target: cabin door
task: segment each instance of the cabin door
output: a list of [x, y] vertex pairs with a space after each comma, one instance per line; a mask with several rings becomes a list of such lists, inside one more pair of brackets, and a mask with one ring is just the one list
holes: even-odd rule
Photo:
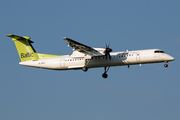
[[60, 67], [65, 67], [65, 61], [66, 60], [62, 59], [60, 61]]
[[136, 60], [139, 61], [140, 61], [140, 53], [137, 53], [136, 56]]

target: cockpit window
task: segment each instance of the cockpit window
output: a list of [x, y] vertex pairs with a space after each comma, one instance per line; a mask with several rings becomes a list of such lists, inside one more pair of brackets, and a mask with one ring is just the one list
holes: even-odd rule
[[165, 53], [165, 52], [160, 50], [156, 50], [156, 51], [153, 52], [155, 53]]

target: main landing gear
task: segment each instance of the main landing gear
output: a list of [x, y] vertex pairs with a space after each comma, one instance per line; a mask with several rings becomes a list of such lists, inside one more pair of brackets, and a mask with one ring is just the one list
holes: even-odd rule
[[[87, 58], [85, 61], [85, 64], [83, 68], [82, 69], [85, 73], [88, 69], [88, 67], [87, 66], [90, 60], [91, 59], [88, 60]], [[107, 78], [108, 77], [107, 73], [110, 67], [106, 68], [108, 67], [104, 67], [104, 73], [102, 75], [103, 78]], [[112, 51], [111, 49], [110, 51]], [[108, 49], [109, 49], [109, 48], [108, 47]], [[109, 57], [109, 59], [110, 59], [110, 58]], [[129, 66], [128, 65], [128, 67], [129, 67]]]
[[108, 67], [104, 67], [104, 73], [102, 75], [103, 78], [107, 78], [108, 77], [107, 73], [110, 67], [106, 68]]
[[[107, 78], [108, 77], [107, 73], [110, 67], [106, 68], [108, 67], [104, 67], [104, 73], [102, 75], [103, 78]], [[88, 70], [88, 67], [85, 66], [81, 69], [85, 72]]]

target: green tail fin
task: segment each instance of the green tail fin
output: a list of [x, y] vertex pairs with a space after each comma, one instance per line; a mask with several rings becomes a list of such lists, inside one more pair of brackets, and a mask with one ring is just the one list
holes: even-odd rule
[[20, 58], [21, 60], [22, 61], [35, 60], [39, 59], [38, 55], [35, 50], [31, 44], [32, 43], [34, 42], [29, 39], [31, 38], [27, 36], [23, 36], [23, 37], [11, 34], [7, 35], [5, 35], [12, 38], [12, 42], [13, 40], [15, 44]]

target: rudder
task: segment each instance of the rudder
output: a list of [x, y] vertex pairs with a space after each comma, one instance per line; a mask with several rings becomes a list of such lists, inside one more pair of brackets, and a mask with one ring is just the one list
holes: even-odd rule
[[11, 34], [7, 34], [9, 35], [5, 35], [12, 38], [12, 42], [13, 40], [15, 44], [20, 58], [21, 60], [22, 61], [35, 60], [39, 59], [38, 55], [35, 50], [31, 44], [32, 43], [34, 42], [29, 39], [31, 38], [27, 36], [23, 36], [23, 37]]

